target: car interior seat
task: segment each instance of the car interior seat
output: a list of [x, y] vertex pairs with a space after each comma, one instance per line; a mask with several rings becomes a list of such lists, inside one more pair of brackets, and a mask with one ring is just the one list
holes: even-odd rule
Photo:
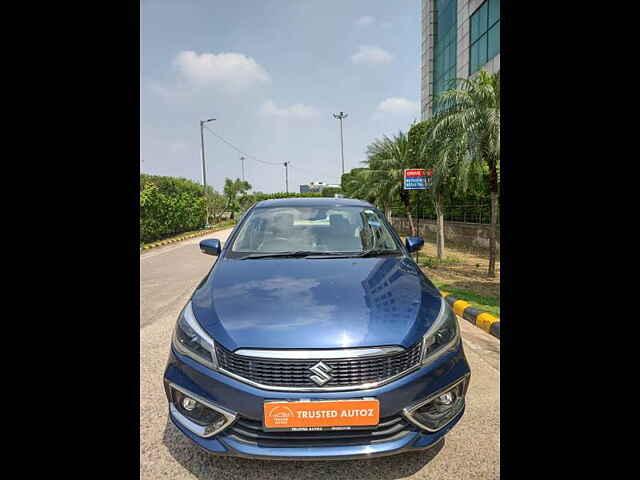
[[290, 242], [293, 231], [293, 215], [289, 213], [282, 213], [274, 216], [274, 218], [270, 233], [261, 244], [260, 250], [265, 252], [272, 251], [279, 251], [290, 250], [291, 248]]
[[359, 239], [355, 234], [356, 230], [355, 226], [352, 224], [342, 215], [335, 214], [330, 216], [330, 228], [331, 234], [328, 238], [328, 245], [331, 250], [338, 251], [358, 251], [363, 248]]

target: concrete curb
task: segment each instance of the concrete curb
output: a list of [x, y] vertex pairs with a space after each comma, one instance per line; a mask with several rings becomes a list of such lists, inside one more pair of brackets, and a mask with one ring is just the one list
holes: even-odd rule
[[213, 228], [182, 236], [164, 240], [148, 244], [140, 248], [141, 253], [144, 251], [161, 246], [172, 244], [177, 242], [196, 237], [201, 236], [235, 226], [236, 225], [230, 225], [229, 227], [219, 228]]
[[500, 339], [500, 319], [489, 313], [471, 306], [471, 304], [454, 296], [448, 292], [440, 290], [440, 292], [445, 299], [452, 307], [455, 313], [469, 322], [495, 337]]

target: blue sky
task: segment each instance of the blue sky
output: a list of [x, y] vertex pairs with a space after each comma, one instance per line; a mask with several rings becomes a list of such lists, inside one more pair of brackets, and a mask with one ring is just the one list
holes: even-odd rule
[[[345, 172], [361, 165], [367, 145], [376, 138], [406, 130], [419, 116], [420, 42], [420, 0], [213, 0], [203, 1], [141, 0], [141, 84], [140, 141], [141, 169], [145, 173], [186, 177], [201, 182], [199, 119], [217, 118], [209, 125], [211, 129], [250, 155], [266, 162], [291, 162], [289, 173], [289, 191], [299, 191], [299, 185], [313, 181], [339, 183], [341, 171], [339, 125], [331, 114], [344, 110], [349, 116], [344, 121]], [[226, 177], [241, 177], [240, 154], [205, 130], [207, 182], [220, 192]], [[247, 158], [244, 175], [256, 191], [271, 192], [284, 191], [284, 167], [265, 165]]]

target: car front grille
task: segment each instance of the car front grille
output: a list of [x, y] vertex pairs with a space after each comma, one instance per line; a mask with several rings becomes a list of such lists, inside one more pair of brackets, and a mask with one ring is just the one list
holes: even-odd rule
[[[258, 358], [238, 355], [216, 343], [216, 353], [219, 366], [226, 371], [251, 382], [265, 386], [299, 388], [312, 388], [317, 389], [318, 385], [311, 380], [313, 373], [310, 368], [317, 364], [319, 360]], [[330, 375], [331, 379], [320, 388], [324, 389], [354, 387], [373, 383], [379, 383], [401, 374], [414, 367], [420, 362], [421, 354], [421, 342], [417, 342], [414, 346], [405, 351], [370, 357], [335, 359], [327, 359], [321, 361], [331, 368]]]
[[231, 439], [263, 447], [310, 447], [333, 446], [366, 445], [397, 440], [417, 429], [401, 416], [383, 418], [376, 428], [364, 430], [315, 431], [309, 432], [275, 431], [264, 431], [261, 422], [241, 417], [225, 432]]

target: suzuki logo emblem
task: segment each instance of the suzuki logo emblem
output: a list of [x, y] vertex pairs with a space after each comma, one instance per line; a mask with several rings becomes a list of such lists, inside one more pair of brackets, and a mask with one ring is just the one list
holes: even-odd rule
[[316, 364], [312, 367], [309, 370], [315, 374], [309, 378], [319, 386], [322, 386], [334, 378], [327, 373], [333, 369], [321, 361]]

